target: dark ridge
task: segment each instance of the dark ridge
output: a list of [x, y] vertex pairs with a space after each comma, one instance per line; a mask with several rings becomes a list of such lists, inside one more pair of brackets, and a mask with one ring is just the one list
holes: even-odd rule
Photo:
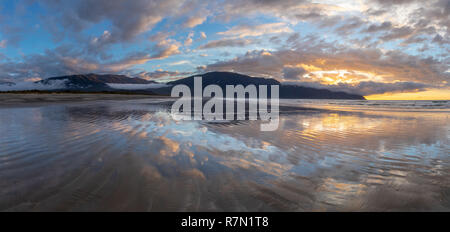
[[190, 86], [194, 86], [194, 77], [201, 76], [202, 80], [203, 86], [214, 84], [223, 87], [227, 85], [241, 85], [246, 86], [252, 84], [257, 86], [262, 85], [280, 85], [280, 82], [274, 79], [270, 78], [266, 78], [252, 77], [245, 75], [236, 73], [228, 72], [211, 72], [200, 75], [197, 75], [174, 81], [166, 83], [172, 85], [184, 84]]
[[[203, 74], [192, 76], [182, 79], [166, 83], [172, 85], [184, 84], [191, 88], [192, 91], [194, 87], [194, 76], [202, 76], [202, 80], [203, 88], [208, 85], [214, 84], [220, 86], [224, 91], [224, 95], [226, 85], [241, 85], [246, 86], [253, 84], [257, 86], [262, 85], [279, 85], [279, 97], [285, 99], [341, 99], [362, 100], [366, 100], [363, 96], [355, 94], [351, 94], [343, 92], [336, 92], [325, 89], [319, 89], [307, 87], [290, 85], [285, 85], [274, 79], [270, 78], [252, 77], [236, 73], [228, 72], [211, 72]], [[170, 95], [171, 89], [173, 87], [167, 87], [154, 90], [157, 93], [166, 95]], [[268, 96], [270, 96], [269, 92]]]

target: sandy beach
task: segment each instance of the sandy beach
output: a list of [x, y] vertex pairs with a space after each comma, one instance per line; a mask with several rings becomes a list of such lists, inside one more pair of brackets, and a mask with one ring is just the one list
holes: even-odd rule
[[151, 95], [129, 94], [118, 94], [96, 93], [0, 93], [0, 107], [4, 106], [9, 107], [19, 106], [34, 105], [45, 105], [51, 103], [65, 103], [85, 101], [112, 100], [130, 100], [134, 99], [157, 98], [165, 98], [168, 96]]
[[[261, 120], [212, 123], [204, 121], [173, 121], [166, 101], [144, 95], [88, 94], [42, 94], [2, 95], [2, 105], [6, 99], [13, 107], [0, 105], [0, 211], [207, 211], [449, 211], [449, 118], [447, 113], [412, 110], [403, 112], [415, 102], [397, 102], [398, 113], [374, 113], [382, 102], [360, 102], [348, 101], [292, 100], [285, 103], [290, 107], [287, 112], [280, 105], [280, 124], [277, 131], [260, 132]], [[317, 110], [306, 106], [333, 105], [341, 110]], [[444, 103], [421, 102], [424, 110]]]

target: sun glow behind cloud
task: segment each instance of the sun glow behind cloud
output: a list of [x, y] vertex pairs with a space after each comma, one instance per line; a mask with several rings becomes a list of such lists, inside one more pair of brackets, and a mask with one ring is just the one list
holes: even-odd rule
[[450, 88], [446, 89], [433, 89], [424, 91], [416, 92], [393, 93], [389, 93], [374, 95], [365, 96], [367, 100], [450, 100]]

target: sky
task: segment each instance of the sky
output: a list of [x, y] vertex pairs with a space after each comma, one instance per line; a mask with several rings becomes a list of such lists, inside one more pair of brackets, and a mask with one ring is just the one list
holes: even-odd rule
[[258, 77], [274, 78], [284, 83], [342, 91], [364, 95], [368, 99], [395, 99], [399, 100], [450, 99], [450, 0], [356, 0], [352, 1], [268, 0], [219, 0], [215, 1], [193, 0], [87, 0], [70, 1], [58, 0], [2, 0], [0, 4], [0, 81], [19, 82], [29, 82], [55, 76], [90, 73], [105, 73], [120, 74], [163, 82], [179, 78], [211, 71], [231, 71]]

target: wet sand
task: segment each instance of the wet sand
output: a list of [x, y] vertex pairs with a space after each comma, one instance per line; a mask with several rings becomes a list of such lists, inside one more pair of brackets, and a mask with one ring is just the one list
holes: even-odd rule
[[9, 107], [20, 106], [20, 107], [29, 105], [33, 106], [37, 106], [44, 105], [51, 103], [66, 103], [88, 101], [111, 100], [130, 100], [137, 99], [160, 98], [170, 98], [166, 96], [152, 95], [128, 94], [118, 94], [96, 93], [0, 93], [0, 107], [6, 106]]
[[[252, 211], [450, 211], [450, 115], [446, 112], [388, 112], [320, 110], [289, 110], [288, 114], [281, 112], [279, 129], [271, 132], [260, 132], [260, 121], [234, 121], [219, 123], [200, 121], [172, 121], [166, 100], [157, 98], [122, 101], [102, 101], [53, 104], [36, 107], [0, 107], [0, 200], [0, 211]], [[303, 104], [292, 104], [299, 107]]]

